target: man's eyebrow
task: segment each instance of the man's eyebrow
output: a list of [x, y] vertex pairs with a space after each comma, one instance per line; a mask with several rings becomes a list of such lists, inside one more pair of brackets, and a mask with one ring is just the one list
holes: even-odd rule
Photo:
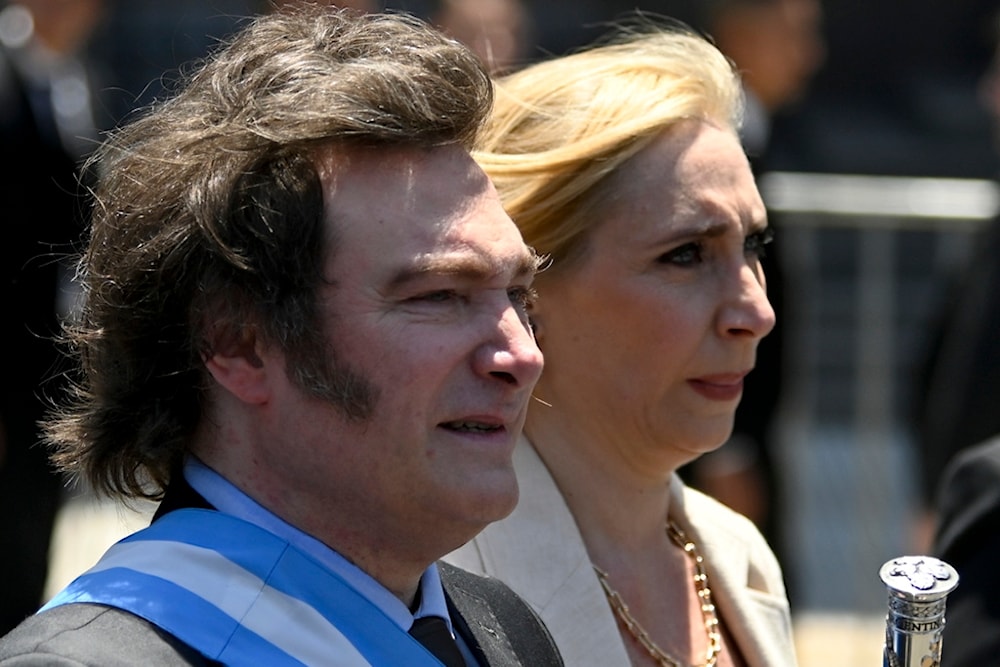
[[431, 275], [445, 275], [471, 281], [486, 281], [509, 273], [514, 278], [521, 278], [533, 276], [537, 273], [545, 262], [546, 258], [537, 254], [533, 248], [528, 247], [526, 251], [515, 258], [502, 258], [488, 257], [478, 254], [459, 254], [448, 256], [425, 257], [398, 271], [390, 280], [388, 284], [389, 289], [398, 289], [418, 280]]

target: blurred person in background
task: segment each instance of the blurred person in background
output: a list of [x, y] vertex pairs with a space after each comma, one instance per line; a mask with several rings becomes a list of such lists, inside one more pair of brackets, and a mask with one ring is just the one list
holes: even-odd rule
[[3, 236], [0, 240], [0, 302], [3, 308], [2, 347], [8, 355], [0, 381], [0, 536], [0, 635], [37, 609], [42, 600], [51, 534], [62, 492], [61, 480], [49, 466], [37, 426], [47, 399], [58, 393], [60, 370], [55, 342], [59, 321], [73, 307], [67, 257], [79, 248], [85, 204], [78, 187], [78, 163], [95, 147], [98, 137], [96, 68], [86, 55], [88, 41], [103, 16], [104, 4], [101, 0], [21, 0], [0, 6], [0, 141], [4, 149], [6, 172], [1, 180]]
[[[926, 528], [933, 536], [933, 553], [957, 569], [960, 586], [948, 597], [943, 649], [944, 662], [951, 667], [970, 667], [995, 663], [1000, 652], [1000, 532], [1000, 288], [1000, 217], [996, 217], [977, 236], [971, 261], [949, 292], [927, 366], [922, 402], [918, 408], [917, 421], [924, 484], [922, 499], [929, 514]], [[1000, 148], [1000, 38], [1000, 15], [994, 18], [995, 57], [980, 81], [981, 99], [993, 118], [998, 152]]]
[[532, 16], [523, 0], [440, 0], [430, 20], [446, 33], [467, 45], [479, 56], [493, 74], [501, 74], [524, 64], [530, 53], [532, 42]]
[[1000, 435], [981, 444], [963, 449], [952, 459], [943, 472], [939, 496], [935, 507], [939, 518], [933, 549], [934, 555], [951, 564], [959, 574], [959, 585], [949, 596], [947, 602], [947, 624], [943, 637], [943, 663], [951, 667], [979, 667], [996, 663], [1000, 650], [1000, 573], [996, 565], [1000, 556]]
[[[1000, 331], [1000, 217], [996, 217], [975, 234], [972, 258], [947, 289], [923, 370], [922, 387], [915, 413], [917, 435], [923, 479], [922, 498], [928, 508], [932, 507], [944, 468], [959, 452], [1000, 434]], [[1000, 47], [996, 47], [994, 58], [980, 80], [980, 99], [991, 115], [997, 151], [1000, 155]], [[1000, 19], [994, 17], [994, 41], [1000, 45]]]
[[795, 664], [788, 603], [778, 562], [753, 522], [685, 484], [674, 472], [726, 442], [759, 344], [775, 325], [760, 261], [769, 238], [766, 213], [737, 134], [742, 107], [739, 79], [728, 61], [709, 42], [679, 26], [665, 27], [639, 22], [576, 54], [544, 61], [497, 80], [497, 104], [476, 158], [495, 182], [503, 202], [529, 244], [553, 261], [536, 282], [538, 298], [529, 315], [546, 362], [514, 459], [522, 494], [512, 516], [491, 526], [450, 557], [457, 565], [504, 580], [538, 610], [570, 666], [697, 665], [788, 667]]
[[825, 46], [822, 31], [822, 6], [819, 0], [703, 0], [697, 3], [699, 10], [693, 17], [693, 25], [707, 33], [722, 52], [734, 62], [741, 75], [746, 95], [746, 116], [740, 135], [747, 153], [758, 172], [765, 170], [771, 137], [771, 124], [774, 117], [793, 108], [805, 96], [809, 85], [825, 59]]
[[305, 3], [324, 5], [337, 8], [346, 9], [362, 12], [376, 12], [382, 9], [380, 0], [266, 0], [265, 5], [265, 10], [270, 11], [280, 11], [287, 7], [291, 7]]

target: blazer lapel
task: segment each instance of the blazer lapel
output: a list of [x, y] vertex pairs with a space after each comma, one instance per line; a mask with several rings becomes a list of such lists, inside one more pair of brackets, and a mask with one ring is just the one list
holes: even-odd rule
[[499, 622], [486, 601], [469, 591], [448, 587], [448, 604], [453, 626], [456, 632], [461, 635], [479, 663], [491, 667], [521, 667], [522, 664], [514, 653], [503, 627]]
[[492, 667], [564, 667], [553, 640], [539, 618], [524, 601], [498, 579], [472, 574], [441, 561], [438, 565], [455, 632], [461, 635], [481, 665]]
[[[750, 667], [781, 664], [787, 660], [785, 656], [794, 655], [791, 628], [787, 623], [788, 605], [781, 579], [780, 567], [771, 553], [750, 554], [751, 546], [741, 536], [746, 535], [751, 526], [735, 526], [734, 522], [749, 522], [747, 518], [736, 516], [713, 500], [685, 486], [676, 475], [672, 481], [671, 515], [698, 545], [704, 559], [714, 603], [729, 634]], [[691, 515], [698, 516], [698, 527], [691, 525], [686, 518]], [[753, 561], [760, 565], [760, 571], [753, 566]]]
[[473, 571], [484, 571], [505, 582], [538, 611], [561, 648], [566, 664], [628, 665], [629, 659], [613, 615], [601, 611], [607, 609], [607, 603], [573, 518], [550, 474], [531, 444], [523, 436], [514, 453], [514, 465], [521, 489], [520, 500], [513, 513], [505, 520], [490, 525], [469, 544], [447, 558], [452, 562]]

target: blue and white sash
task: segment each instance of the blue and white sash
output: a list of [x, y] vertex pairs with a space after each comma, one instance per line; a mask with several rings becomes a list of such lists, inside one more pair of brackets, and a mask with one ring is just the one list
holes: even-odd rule
[[439, 661], [379, 609], [339, 577], [282, 538], [240, 519], [211, 510], [183, 509], [169, 513], [149, 526], [114, 545], [95, 566], [75, 580], [42, 609], [75, 602], [99, 603], [123, 609], [145, 619], [212, 659], [231, 665], [315, 665], [353, 667], [411, 666], [416, 667], [440, 667]]

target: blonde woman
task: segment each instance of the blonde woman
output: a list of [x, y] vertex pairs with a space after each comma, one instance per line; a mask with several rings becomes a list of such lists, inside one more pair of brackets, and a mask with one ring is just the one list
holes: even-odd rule
[[517, 509], [450, 557], [457, 565], [501, 578], [530, 602], [549, 627], [568, 666], [736, 665], [786, 667], [796, 664], [781, 568], [752, 522], [683, 484], [675, 470], [727, 441], [746, 374], [753, 370], [757, 345], [775, 324], [759, 261], [769, 239], [765, 210], [737, 135], [742, 104], [738, 79], [728, 61], [709, 42], [679, 27], [623, 29], [615, 39], [576, 54], [541, 63], [497, 81], [498, 103], [477, 159], [495, 181], [505, 206], [529, 244], [552, 258], [551, 267], [535, 281], [539, 298], [530, 315], [546, 364], [514, 458], [522, 493]]

